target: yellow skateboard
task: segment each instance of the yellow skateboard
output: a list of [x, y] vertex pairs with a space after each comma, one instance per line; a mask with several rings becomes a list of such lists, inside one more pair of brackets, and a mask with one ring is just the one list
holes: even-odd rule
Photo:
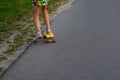
[[50, 33], [45, 33], [44, 35], [45, 43], [56, 43], [56, 41], [53, 33], [52, 32]]

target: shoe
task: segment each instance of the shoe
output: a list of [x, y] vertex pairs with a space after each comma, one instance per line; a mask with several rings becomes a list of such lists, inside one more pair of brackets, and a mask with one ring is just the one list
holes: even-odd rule
[[42, 36], [41, 32], [38, 32], [36, 35], [37, 38], [43, 38], [43, 34]]

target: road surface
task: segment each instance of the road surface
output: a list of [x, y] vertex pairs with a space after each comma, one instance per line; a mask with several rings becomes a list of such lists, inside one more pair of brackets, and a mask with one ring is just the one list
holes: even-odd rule
[[41, 41], [37, 43], [35, 43], [31, 46], [29, 48], [9, 69], [1, 78], [0, 80], [120, 80], [120, 0], [75, 0], [71, 7], [67, 10], [58, 15], [54, 20], [52, 25], [52, 29], [55, 33], [57, 41], [57, 43], [55, 44], [45, 44]]

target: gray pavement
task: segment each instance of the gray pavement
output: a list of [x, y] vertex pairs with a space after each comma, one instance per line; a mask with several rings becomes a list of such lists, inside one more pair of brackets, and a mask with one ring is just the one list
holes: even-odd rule
[[57, 43], [53, 44], [44, 44], [41, 40], [37, 43], [35, 43], [31, 46], [29, 48], [9, 69], [3, 76], [0, 80], [120, 80], [120, 4], [120, 0], [75, 0], [71, 7], [66, 11], [63, 12], [55, 18], [54, 22], [53, 20], [52, 28], [55, 33], [57, 39]]

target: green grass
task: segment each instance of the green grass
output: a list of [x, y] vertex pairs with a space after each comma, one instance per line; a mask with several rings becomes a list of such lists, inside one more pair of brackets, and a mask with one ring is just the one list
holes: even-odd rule
[[67, 3], [69, 0], [50, 0], [49, 2], [48, 9], [49, 13], [56, 11], [58, 7], [62, 5], [63, 4]]
[[32, 1], [30, 0], [0, 0], [0, 42], [4, 41], [9, 36], [13, 33], [10, 33], [15, 30], [17, 30], [15, 29], [19, 27], [18, 26], [16, 27], [15, 23], [20, 20], [23, 20], [27, 18], [32, 15], [31, 12], [32, 14], [32, 9], [31, 11], [32, 5], [31, 7]]
[[2, 67], [0, 67], [0, 74], [2, 72], [4, 68]]
[[31, 0], [3, 0], [5, 1], [1, 0], [0, 1], [0, 22], [1, 20], [7, 22], [8, 20], [8, 24], [11, 19], [13, 21], [18, 20], [23, 17], [29, 14], [28, 12], [30, 12], [31, 8], [31, 2], [32, 4]]
[[1, 56], [0, 58], [0, 62], [4, 60], [7, 60], [7, 57], [5, 56]]

